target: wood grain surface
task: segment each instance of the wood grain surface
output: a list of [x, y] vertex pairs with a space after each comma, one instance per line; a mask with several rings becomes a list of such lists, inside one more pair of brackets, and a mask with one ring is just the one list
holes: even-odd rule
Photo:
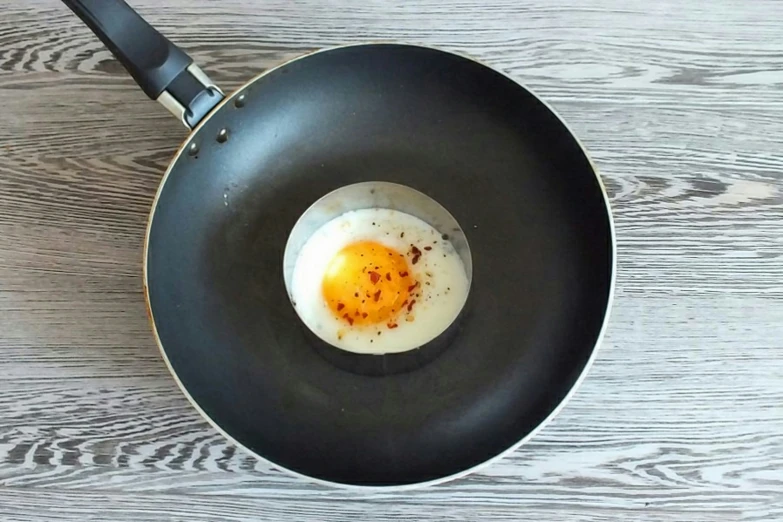
[[95, 37], [57, 0], [0, 1], [0, 521], [212, 521], [523, 520], [646, 521], [783, 520], [783, 18], [781, 0], [594, 0], [390, 1], [384, 0], [135, 0], [130, 3], [183, 48], [227, 91], [285, 59], [324, 46], [375, 39], [429, 44], [470, 54], [530, 85], [564, 116], [588, 147], [604, 177], [616, 217], [619, 263], [615, 308], [604, 344], [587, 380], [561, 414], [527, 445], [487, 470], [454, 483], [410, 493], [361, 494], [317, 486], [270, 469], [228, 443], [194, 412], [169, 375], [148, 329], [141, 286], [141, 254], [147, 214], [161, 175], [185, 132], [159, 105], [149, 102]]

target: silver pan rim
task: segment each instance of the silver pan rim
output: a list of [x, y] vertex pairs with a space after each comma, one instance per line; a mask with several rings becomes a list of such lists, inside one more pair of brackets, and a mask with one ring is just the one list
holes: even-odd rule
[[[465, 54], [430, 46], [389, 41], [369, 42], [333, 46], [310, 52], [286, 61], [255, 76], [222, 100], [191, 132], [174, 155], [159, 184], [148, 218], [143, 250], [143, 283], [145, 302], [151, 328], [162, 358], [180, 390], [195, 409], [211, 426], [227, 440], [250, 455], [272, 468], [316, 484], [343, 489], [366, 492], [385, 492], [408, 491], [451, 482], [477, 472], [499, 461], [515, 451], [538, 434], [553, 418], [557, 416], [574, 395], [585, 379], [595, 361], [606, 332], [614, 300], [617, 268], [617, 244], [614, 220], [605, 186], [595, 164], [583, 143], [557, 111], [547, 102], [527, 86], [506, 73]], [[588, 161], [602, 194], [610, 233], [611, 247], [610, 285], [605, 308], [603, 321], [589, 358], [577, 379], [559, 404], [534, 428], [518, 441], [496, 455], [471, 467], [450, 475], [431, 480], [407, 484], [386, 486], [349, 484], [321, 479], [286, 468], [258, 454], [235, 439], [205, 412], [190, 394], [179, 378], [169, 359], [159, 336], [149, 296], [148, 283], [148, 255], [150, 235], [156, 209], [167, 180], [174, 167], [205, 124], [247, 88], [270, 73], [311, 56], [341, 49], [377, 45], [415, 47], [437, 51], [471, 61], [502, 75], [532, 95], [554, 115], [575, 141]]]

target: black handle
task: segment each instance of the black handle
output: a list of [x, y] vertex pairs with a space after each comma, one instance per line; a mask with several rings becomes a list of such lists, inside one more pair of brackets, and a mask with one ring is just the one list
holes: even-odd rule
[[123, 65], [146, 94], [151, 98], [159, 101], [192, 128], [223, 98], [222, 93], [194, 64], [189, 56], [141, 18], [124, 0], [62, 0], [66, 5], [92, 30]]
[[62, 0], [93, 31], [129, 72], [145, 93], [152, 99], [157, 99], [173, 80], [193, 62], [190, 57], [151, 26], [143, 19], [123, 0]]

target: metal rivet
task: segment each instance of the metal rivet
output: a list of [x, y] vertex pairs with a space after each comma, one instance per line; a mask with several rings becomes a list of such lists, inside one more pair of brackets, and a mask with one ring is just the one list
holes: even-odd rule
[[195, 156], [198, 154], [199, 150], [197, 143], [193, 142], [189, 145], [188, 150], [188, 154], [191, 156]]
[[246, 96], [243, 92], [235, 99], [234, 103], [235, 107], [240, 108], [244, 107], [246, 100]]
[[225, 143], [228, 139], [228, 130], [224, 128], [218, 132], [216, 139], [219, 143]]

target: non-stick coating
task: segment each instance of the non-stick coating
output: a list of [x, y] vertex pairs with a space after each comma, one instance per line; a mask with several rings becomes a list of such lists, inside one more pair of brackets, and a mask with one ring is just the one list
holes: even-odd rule
[[[277, 465], [318, 479], [357, 485], [402, 485], [441, 479], [479, 465], [517, 443], [554, 411], [574, 385], [591, 357], [604, 320], [611, 291], [613, 255], [610, 219], [601, 188], [584, 153], [560, 121], [528, 91], [501, 74], [468, 59], [428, 48], [371, 44], [319, 52], [272, 71], [247, 87], [244, 107], [228, 102], [200, 128], [192, 140], [199, 145], [198, 156], [180, 155], [163, 184], [148, 235], [147, 281], [154, 322], [164, 351], [183, 386], [208, 417], [241, 444]], [[362, 376], [336, 368], [310, 347], [287, 297], [282, 278], [283, 249], [292, 226], [306, 208], [325, 193], [348, 183], [378, 179], [406, 184], [431, 196], [447, 208], [465, 229], [473, 254], [474, 274], [469, 315], [452, 347], [422, 369], [386, 377]], [[214, 139], [224, 127], [230, 137], [222, 144]]]

